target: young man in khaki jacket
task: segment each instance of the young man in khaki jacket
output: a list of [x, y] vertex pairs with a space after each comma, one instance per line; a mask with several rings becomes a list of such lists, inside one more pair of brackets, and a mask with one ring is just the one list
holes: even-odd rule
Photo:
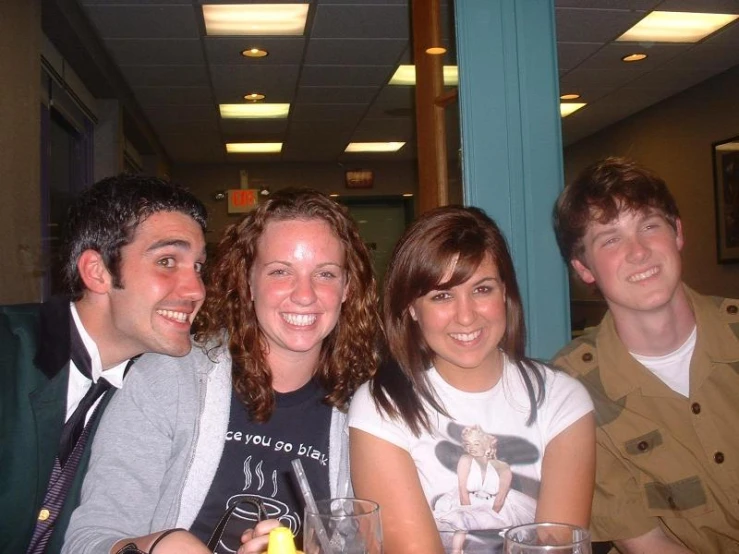
[[681, 251], [684, 243], [683, 228], [676, 205], [663, 180], [650, 171], [624, 158], [607, 158], [586, 169], [558, 198], [554, 214], [555, 231], [563, 256], [585, 283], [597, 286], [610, 308], [602, 322], [568, 345], [555, 358], [556, 365], [577, 376], [587, 386], [595, 404], [597, 421], [597, 475], [591, 527], [596, 541], [612, 541], [622, 553], [678, 553], [723, 554], [739, 552], [739, 444], [736, 427], [739, 423], [739, 300], [702, 296], [681, 281]]

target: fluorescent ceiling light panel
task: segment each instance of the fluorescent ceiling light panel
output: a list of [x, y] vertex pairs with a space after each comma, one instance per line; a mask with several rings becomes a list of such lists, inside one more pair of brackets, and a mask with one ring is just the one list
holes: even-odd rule
[[344, 152], [396, 152], [406, 144], [405, 142], [352, 142], [354, 143], [349, 143]]
[[[416, 84], [415, 65], [400, 65], [388, 83], [391, 85], [410, 85], [412, 86]], [[458, 83], [458, 67], [445, 65], [443, 68], [443, 81], [445, 86], [456, 86]]]
[[289, 103], [249, 103], [245, 104], [220, 104], [219, 106], [221, 117], [225, 119], [256, 119], [285, 118], [288, 116], [290, 105]]
[[571, 114], [580, 109], [586, 105], [586, 103], [566, 102], [568, 103], [560, 103], [560, 109], [561, 117], [565, 117]]
[[203, 5], [203, 12], [207, 35], [211, 36], [278, 35], [303, 35], [309, 8], [309, 4], [268, 4], [213, 4]]
[[227, 153], [280, 153], [282, 148], [282, 143], [227, 143], [226, 145]]
[[697, 42], [737, 19], [739, 15], [727, 14], [655, 11], [650, 13], [616, 40], [618, 41], [690, 43]]

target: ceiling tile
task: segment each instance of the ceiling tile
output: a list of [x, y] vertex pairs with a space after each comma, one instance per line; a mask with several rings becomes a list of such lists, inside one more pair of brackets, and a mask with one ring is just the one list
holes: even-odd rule
[[356, 103], [369, 104], [378, 92], [380, 87], [300, 87], [297, 92], [295, 103], [322, 104], [320, 103], [339, 104]]
[[739, 45], [734, 48], [728, 48], [724, 45], [708, 43], [702, 43], [687, 51], [684, 55], [675, 57], [664, 67], [668, 69], [692, 70], [704, 70], [711, 69], [719, 72], [731, 68], [739, 63]]
[[265, 94], [267, 102], [292, 102], [297, 85], [300, 66], [283, 66], [227, 65], [215, 65], [211, 67], [212, 81], [216, 98], [219, 103], [234, 103], [243, 101], [243, 95], [252, 92], [259, 92]]
[[214, 102], [209, 88], [205, 87], [142, 87], [133, 89], [136, 97], [142, 105], [156, 106], [161, 105], [175, 105], [206, 104]]
[[217, 120], [204, 121], [192, 120], [187, 121], [183, 120], [176, 121], [170, 120], [161, 120], [154, 115], [151, 118], [152, 125], [155, 127], [157, 134], [179, 134], [191, 137], [199, 137], [204, 134], [208, 136], [219, 136], [220, 132]]
[[358, 5], [335, 5], [317, 4], [311, 35], [315, 38], [408, 38], [410, 26], [409, 9], [408, 5], [392, 5], [374, 3]]
[[335, 120], [343, 121], [347, 122], [352, 121], [356, 122], [360, 119], [366, 109], [363, 104], [301, 104], [293, 106], [290, 117], [296, 121], [312, 121]]
[[603, 47], [603, 43], [566, 43], [562, 42], [557, 44], [558, 62], [558, 70], [563, 71], [573, 69], [590, 56], [595, 53], [598, 49]]
[[167, 123], [179, 121], [192, 121], [217, 122], [218, 118], [218, 114], [215, 105], [211, 102], [201, 105], [172, 105], [144, 106], [143, 109], [147, 116], [158, 121]]
[[368, 119], [365, 118], [357, 127], [351, 138], [352, 142], [395, 142], [408, 141], [412, 140], [415, 135], [415, 120], [411, 118], [402, 118]]
[[247, 137], [245, 136], [267, 135], [279, 142], [283, 141], [283, 136], [287, 129], [288, 125], [288, 118], [274, 119], [255, 119], [251, 120], [235, 119], [224, 119], [220, 118], [220, 125], [223, 135]]
[[[687, 52], [693, 46], [689, 44], [662, 44], [636, 45], [624, 43], [608, 43], [578, 66], [577, 70], [613, 70], [617, 71], [626, 70], [639, 74], [653, 70], [673, 58]], [[622, 57], [635, 53], [645, 53], [648, 57], [642, 61], [626, 63], [622, 61]]]
[[122, 71], [130, 87], [175, 86], [209, 86], [210, 82], [205, 65], [188, 65], [184, 66], [178, 65], [147, 65], [145, 66], [120, 66]]
[[[79, 4], [84, 6], [107, 5], [148, 5], [152, 4], [152, 0], [78, 0]], [[178, 4], [192, 6], [192, 0], [156, 0], [157, 4], [169, 4], [174, 5]]]
[[651, 11], [663, 0], [555, 0], [555, 7], [588, 8], [630, 10], [642, 10]]
[[641, 19], [646, 13], [633, 11], [615, 10], [585, 9], [557, 8], [555, 12], [557, 40], [563, 42], [580, 42], [605, 43], [615, 39]]
[[639, 77], [643, 72], [635, 69], [607, 70], [594, 70], [576, 69], [566, 74], [560, 81], [562, 90], [576, 90], [591, 86], [617, 88]]
[[396, 65], [408, 43], [408, 39], [312, 39], [308, 45], [305, 62], [309, 65]]
[[302, 70], [300, 86], [381, 86], [387, 83], [395, 70], [395, 66], [339, 66], [325, 65], [321, 66], [305, 65]]
[[[259, 65], [299, 65], [302, 60], [306, 41], [304, 37], [209, 37], [204, 37], [206, 56], [210, 64], [218, 65], [241, 64]], [[240, 52], [253, 46], [267, 50], [268, 56], [255, 59], [242, 57]]]
[[110, 39], [105, 41], [106, 47], [118, 64], [123, 66], [146, 65], [196, 65], [204, 63], [201, 45], [199, 39], [148, 39], [144, 40]]
[[152, 5], [148, 4], [144, 6], [126, 5], [87, 5], [85, 10], [102, 38], [199, 38], [199, 32], [195, 12], [191, 5]]
[[658, 7], [659, 10], [666, 11], [686, 11], [704, 13], [722, 13], [739, 14], [739, 3], [735, 0], [664, 0]]

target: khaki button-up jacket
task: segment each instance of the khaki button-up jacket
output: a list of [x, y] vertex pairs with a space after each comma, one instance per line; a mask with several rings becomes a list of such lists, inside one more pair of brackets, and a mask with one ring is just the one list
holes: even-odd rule
[[555, 358], [554, 364], [580, 379], [587, 387], [594, 401], [597, 421], [597, 471], [592, 520], [594, 540], [602, 541], [637, 537], [658, 526], [696, 553], [715, 554], [739, 553], [739, 300], [705, 297], [685, 287], [697, 321], [697, 341], [690, 365], [690, 397], [686, 398], [672, 390], [632, 357], [618, 337], [611, 313], [606, 314], [601, 324], [565, 347]]

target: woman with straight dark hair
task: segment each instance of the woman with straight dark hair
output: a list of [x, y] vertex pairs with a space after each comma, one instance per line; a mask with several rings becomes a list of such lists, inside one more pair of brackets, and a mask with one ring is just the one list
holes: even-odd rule
[[410, 226], [395, 248], [385, 279], [384, 317], [390, 352], [395, 361], [383, 365], [371, 382], [361, 387], [353, 399], [349, 414], [351, 471], [355, 494], [380, 503], [387, 554], [443, 553], [445, 547], [460, 548], [459, 537], [473, 543], [481, 527], [504, 527], [536, 521], [553, 521], [588, 526], [593, 487], [595, 450], [593, 407], [587, 392], [577, 381], [526, 357], [523, 309], [512, 261], [501, 231], [483, 211], [476, 208], [444, 207], [428, 212]]

